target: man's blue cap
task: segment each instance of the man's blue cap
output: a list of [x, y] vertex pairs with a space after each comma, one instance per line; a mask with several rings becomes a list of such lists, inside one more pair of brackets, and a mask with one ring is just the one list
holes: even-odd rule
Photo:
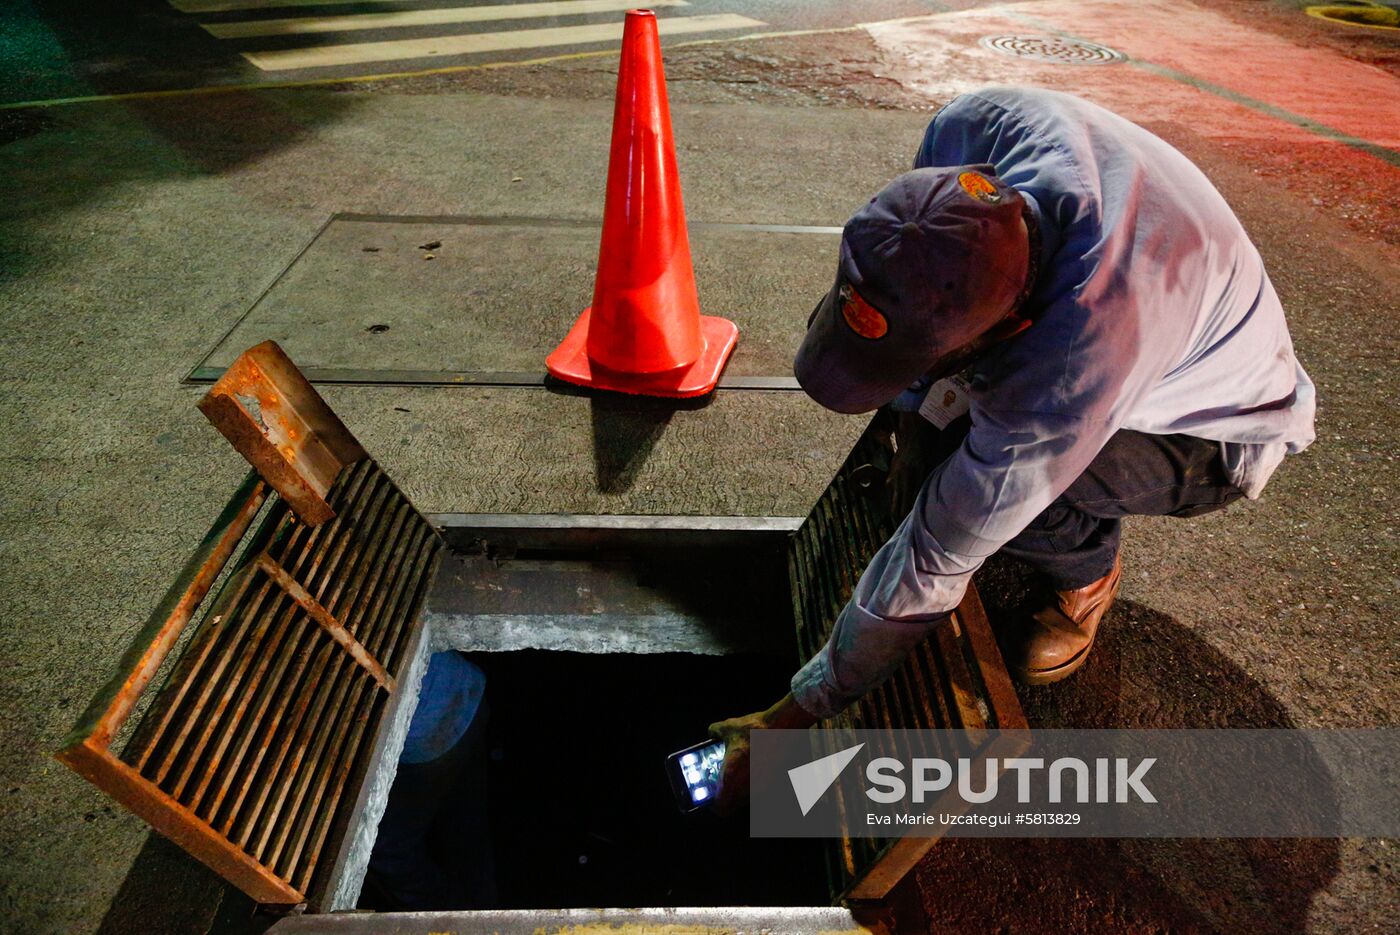
[[949, 352], [968, 345], [1009, 312], [1026, 282], [1029, 243], [1022, 219], [1024, 203], [1019, 193], [998, 178], [990, 165], [922, 168], [898, 176], [844, 225], [836, 283], [816, 308], [794, 363], [795, 374], [804, 391], [824, 407], [843, 413], [865, 413], [890, 401]]

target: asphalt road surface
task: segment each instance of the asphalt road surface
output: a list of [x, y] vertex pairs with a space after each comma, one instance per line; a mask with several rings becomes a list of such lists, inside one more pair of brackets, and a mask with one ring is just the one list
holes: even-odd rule
[[[303, 81], [562, 56], [617, 47], [625, 10], [639, 6], [634, 0], [361, 0], [136, 0], [130, 3], [91, 3], [80, 0], [17, 0], [4, 15], [4, 48], [7, 73], [2, 103], [238, 84]], [[658, 0], [654, 5], [664, 43], [765, 32], [823, 29], [942, 11], [948, 4], [921, 0], [867, 0], [857, 3], [823, 0]]]
[[[515, 240], [516, 253], [500, 251], [460, 218], [562, 219], [580, 230], [601, 216], [617, 65], [608, 40], [264, 71], [244, 55], [617, 23], [618, 11], [352, 29], [219, 38], [203, 26], [488, 7], [407, 1], [194, 12], [166, 3], [11, 3], [1, 29], [8, 101], [82, 97], [85, 101], [0, 109], [0, 783], [0, 931], [206, 933], [226, 891], [221, 881], [51, 757], [248, 468], [195, 409], [204, 389], [181, 380], [225, 336], [242, 346], [286, 332], [304, 366], [354, 353], [357, 364], [441, 369], [456, 351], [497, 354], [503, 370], [534, 366], [592, 293], [592, 243]], [[687, 217], [693, 222], [832, 227], [908, 164], [930, 114], [961, 92], [995, 82], [1057, 88], [1097, 101], [1158, 134], [1198, 163], [1243, 220], [1284, 303], [1298, 357], [1319, 388], [1318, 441], [1280, 468], [1262, 497], [1192, 521], [1144, 517], [1125, 524], [1123, 591], [1086, 666], [1069, 681], [1020, 693], [1034, 728], [1346, 728], [1400, 726], [1400, 555], [1395, 534], [1400, 275], [1400, 35], [1305, 17], [1297, 0], [1045, 0], [958, 8], [909, 21], [925, 4], [699, 0], [657, 10], [665, 23], [720, 15], [762, 22], [669, 36], [666, 65]], [[792, 392], [720, 391], [700, 404], [555, 393], [541, 387], [323, 385], [325, 398], [424, 512], [805, 516], [864, 426]], [[917, 898], [938, 932], [1389, 933], [1400, 916], [1400, 861], [1394, 841], [944, 841], [917, 871]], [[767, 249], [712, 232], [692, 238], [703, 307], [744, 323], [740, 349], [768, 373], [793, 350], [775, 320], [788, 302], [794, 329], [829, 282], [835, 258], [819, 234], [768, 234]], [[1024, 575], [995, 561], [977, 579], [995, 625], [1022, 612]], [[984, 39], [1030, 36], [1041, 54], [1080, 38], [1124, 56], [1096, 64], [1003, 53]], [[378, 73], [409, 77], [274, 90], [263, 86]], [[481, 69], [474, 64], [561, 57], [546, 64]]]

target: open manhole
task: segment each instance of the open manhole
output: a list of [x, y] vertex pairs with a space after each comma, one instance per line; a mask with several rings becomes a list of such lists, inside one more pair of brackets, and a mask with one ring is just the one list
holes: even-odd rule
[[[786, 689], [791, 672], [826, 643], [857, 579], [898, 523], [882, 494], [889, 458], [878, 423], [867, 429], [806, 517], [420, 513], [279, 347], [266, 341], [237, 357], [200, 407], [254, 467], [66, 742], [59, 758], [267, 908], [255, 921], [279, 935], [352, 935], [433, 930], [512, 933], [613, 928], [656, 918], [657, 930], [860, 932], [854, 912], [877, 911], [934, 844], [934, 837], [751, 839], [747, 823], [677, 810], [662, 765], [667, 754], [697, 741], [712, 718], [757, 708]], [[973, 585], [961, 605], [881, 686], [824, 726], [855, 729], [1024, 730], [1026, 722]], [[432, 793], [399, 768], [430, 657], [466, 653], [484, 676], [484, 698], [458, 779]], [[446, 915], [409, 917], [395, 911], [397, 896], [370, 876], [370, 855], [382, 838], [391, 857], [429, 858], [460, 885]], [[452, 800], [426, 838], [384, 818], [394, 788], [403, 796], [440, 795]]]
[[1103, 65], [1125, 61], [1127, 57], [1123, 53], [1105, 46], [1081, 40], [1041, 35], [1000, 35], [984, 37], [980, 41], [980, 46], [1003, 54], [1064, 64], [1087, 65]]

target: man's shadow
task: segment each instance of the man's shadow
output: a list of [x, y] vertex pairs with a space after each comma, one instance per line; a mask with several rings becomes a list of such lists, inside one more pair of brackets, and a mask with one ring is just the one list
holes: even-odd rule
[[[1320, 839], [995, 839], [949, 838], [938, 843], [917, 871], [914, 897], [924, 906], [930, 932], [1218, 932], [1291, 933], [1305, 930], [1312, 899], [1339, 873], [1339, 841]], [[1289, 729], [1298, 726], [1270, 690], [1188, 628], [1161, 613], [1131, 601], [1119, 601], [1106, 616], [1089, 662], [1073, 677], [1052, 685], [1017, 689], [1031, 728], [1127, 729], [1262, 728]], [[992, 622], [1010, 621], [1029, 609], [1029, 578], [1018, 564], [998, 557], [979, 574], [978, 587]]]

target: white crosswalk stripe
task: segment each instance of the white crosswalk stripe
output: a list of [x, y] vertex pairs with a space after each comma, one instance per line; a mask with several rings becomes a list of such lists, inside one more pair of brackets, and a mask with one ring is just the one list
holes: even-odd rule
[[[201, 24], [211, 35], [225, 39], [351, 31], [397, 27], [482, 22], [622, 11], [637, 7], [637, 0], [552, 0], [554, 1], [502, 5], [457, 7], [319, 17], [304, 17]], [[686, 0], [653, 0], [650, 6], [654, 8], [686, 6]]]
[[[244, 52], [244, 57], [261, 69], [272, 71], [514, 50], [621, 40], [623, 22], [591, 25], [469, 34], [427, 38], [339, 44], [265, 52]], [[661, 36], [760, 27], [765, 23], [735, 14], [710, 15], [657, 19]]]
[[281, 8], [345, 5], [352, 3], [357, 6], [368, 5], [393, 5], [399, 0], [169, 0], [171, 6], [181, 12], [195, 14], [272, 9]]
[[[557, 19], [620, 13], [636, 6], [639, 0], [528, 0], [516, 3], [489, 3], [414, 9], [394, 8], [394, 0], [167, 0], [177, 11], [194, 14], [252, 14], [199, 23], [211, 36], [223, 40], [283, 39], [296, 42], [296, 37], [371, 31], [370, 41], [318, 41], [310, 39], [298, 46], [260, 50], [238, 49], [241, 56], [261, 70], [271, 72], [328, 68], [418, 59], [487, 55], [525, 50], [619, 43], [623, 32], [623, 19], [619, 14], [612, 21], [493, 31], [464, 31], [446, 35], [422, 36], [423, 27], [456, 26], [545, 18]], [[657, 27], [662, 36], [763, 29], [769, 24], [744, 15], [718, 14], [658, 16]], [[263, 11], [350, 4], [356, 12], [270, 17], [256, 16]], [[651, 5], [661, 11], [689, 7], [689, 0], [657, 0]], [[395, 38], [416, 27], [419, 36]]]

